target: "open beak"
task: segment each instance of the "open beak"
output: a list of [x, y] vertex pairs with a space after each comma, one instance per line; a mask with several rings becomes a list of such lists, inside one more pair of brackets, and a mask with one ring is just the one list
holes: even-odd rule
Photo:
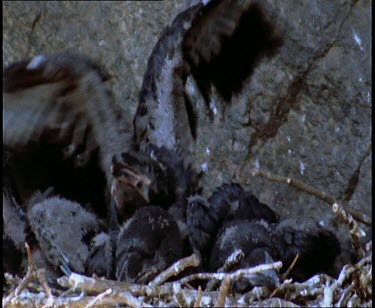
[[143, 200], [147, 203], [149, 203], [149, 189], [151, 182], [149, 178], [139, 173], [133, 169], [128, 166], [118, 163], [111, 167], [111, 170], [114, 177], [114, 184], [112, 184], [112, 187], [120, 188], [124, 186], [129, 186], [136, 190]]

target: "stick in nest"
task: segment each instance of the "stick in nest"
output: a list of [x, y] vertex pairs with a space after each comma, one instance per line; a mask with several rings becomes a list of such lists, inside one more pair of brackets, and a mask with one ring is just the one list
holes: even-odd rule
[[359, 237], [361, 237], [365, 236], [365, 232], [360, 228], [351, 215], [347, 213], [343, 207], [336, 203], [335, 202], [332, 206], [332, 210], [340, 220], [344, 222], [349, 228], [350, 230], [350, 234], [352, 241], [353, 247], [357, 256], [362, 259], [365, 255], [365, 253], [361, 246], [359, 242]]
[[293, 261], [285, 273], [280, 276], [282, 277], [280, 277], [283, 282], [288, 276], [295, 265], [298, 259], [299, 259], [299, 255], [297, 254]]
[[[227, 272], [237, 264], [243, 259], [244, 255], [241, 249], [236, 249], [226, 260], [223, 266], [217, 270], [218, 273], [225, 272]], [[211, 291], [216, 285], [219, 281], [220, 280], [214, 279], [212, 280], [210, 280], [207, 284], [206, 291]]]
[[[276, 182], [287, 184], [297, 189], [310, 194], [319, 198], [327, 203], [331, 206], [335, 203], [334, 199], [327, 195], [324, 191], [322, 192], [314, 187], [311, 186], [301, 181], [292, 178], [282, 177], [277, 175], [273, 175], [269, 172], [261, 170], [254, 170], [252, 173], [253, 176], [261, 176], [270, 180]], [[370, 226], [372, 225], [372, 219], [363, 213], [361, 212], [346, 206], [343, 206], [346, 212], [353, 216], [357, 220], [362, 223]]]
[[199, 266], [200, 262], [200, 258], [195, 254], [193, 254], [190, 256], [182, 259], [176, 262], [164, 271], [161, 273], [152, 281], [149, 284], [150, 287], [154, 287], [161, 284], [173, 276], [174, 276], [182, 272], [185, 268], [190, 267], [195, 267]]
[[230, 280], [230, 276], [226, 276], [223, 280], [220, 288], [219, 293], [215, 307], [224, 307], [225, 305], [225, 300], [227, 296], [230, 284], [231, 278]]
[[194, 280], [207, 280], [216, 279], [220, 281], [224, 279], [228, 275], [232, 281], [233, 280], [237, 279], [242, 276], [261, 272], [273, 269], [280, 269], [282, 266], [282, 262], [279, 261], [277, 262], [266, 264], [262, 264], [251, 268], [241, 269], [231, 273], [201, 273], [193, 274], [183, 278], [178, 281], [181, 285]]
[[112, 293], [112, 289], [107, 289], [107, 290], [101, 293], [94, 298], [90, 303], [85, 306], [85, 308], [89, 308], [92, 307], [100, 301], [106, 296]]
[[[280, 276], [280, 279], [282, 282], [285, 281], [288, 276], [295, 265], [298, 259], [299, 259], [299, 255], [297, 254], [293, 261], [285, 273]], [[275, 296], [276, 292], [277, 294], [278, 288], [277, 288], [271, 293], [270, 298], [274, 296]]]
[[364, 214], [348, 207], [342, 206], [336, 203], [333, 198], [327, 196], [325, 192], [322, 192], [315, 188], [307, 184], [302, 182], [295, 179], [282, 177], [277, 175], [272, 175], [271, 173], [260, 170], [256, 170], [251, 174], [254, 176], [261, 176], [273, 181], [287, 184], [293, 187], [310, 194], [315, 196], [321, 199], [327, 203], [332, 206], [332, 210], [338, 219], [347, 225], [350, 231], [353, 247], [357, 256], [360, 258], [363, 258], [365, 254], [359, 243], [359, 237], [365, 236], [365, 233], [358, 225], [354, 220], [354, 218], [363, 223], [368, 225], [372, 224], [371, 218], [368, 217]]
[[27, 287], [29, 283], [37, 279], [38, 279], [44, 290], [46, 294], [48, 299], [45, 305], [47, 307], [52, 307], [54, 302], [51, 290], [48, 285], [46, 280], [45, 269], [37, 269], [34, 263], [30, 249], [29, 245], [26, 242], [25, 244], [28, 260], [28, 267], [27, 272], [25, 276], [15, 290], [10, 293], [3, 301], [3, 307], [10, 303], [12, 299], [20, 295], [23, 290]]
[[198, 289], [197, 297], [196, 302], [195, 302], [193, 307], [200, 307], [202, 297], [202, 293], [201, 286], [199, 286]]

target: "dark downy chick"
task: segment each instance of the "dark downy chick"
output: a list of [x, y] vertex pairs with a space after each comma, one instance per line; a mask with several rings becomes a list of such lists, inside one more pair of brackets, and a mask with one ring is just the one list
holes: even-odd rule
[[85, 265], [85, 274], [90, 276], [94, 274], [99, 277], [104, 277], [108, 279], [116, 279], [115, 273], [116, 267], [116, 255], [117, 243], [119, 231], [118, 230], [107, 233], [103, 231], [97, 235], [91, 240], [89, 250], [89, 254], [86, 260]]
[[112, 193], [120, 221], [124, 221], [132, 215], [137, 208], [150, 204], [157, 205], [167, 209], [172, 205], [186, 200], [187, 197], [199, 190], [198, 185], [199, 177], [190, 166], [186, 166], [181, 158], [174, 150], [170, 150], [164, 147], [160, 148], [150, 144], [138, 152], [122, 153], [121, 157], [115, 156], [112, 163], [112, 173], [114, 179], [112, 185]]
[[329, 272], [341, 250], [339, 242], [334, 233], [329, 230], [324, 228], [314, 221], [291, 219], [286, 219], [275, 225], [270, 225], [283, 265], [284, 271], [288, 268], [298, 253], [299, 257], [289, 276], [296, 281], [304, 281], [316, 274]]
[[[216, 271], [223, 266], [227, 258], [237, 249], [241, 249], [244, 254], [244, 258], [230, 270], [233, 271], [243, 268], [247, 268], [262, 264], [271, 263], [278, 260], [278, 252], [275, 245], [272, 233], [268, 227], [267, 223], [263, 221], [249, 221], [243, 220], [227, 224], [219, 233], [211, 252], [209, 267], [210, 271]], [[232, 284], [236, 292], [241, 293], [249, 289], [254, 286], [278, 286], [279, 283], [278, 274], [275, 270], [269, 270], [261, 273], [246, 275], [237, 280]]]
[[257, 197], [250, 192], [243, 189], [242, 186], [236, 183], [232, 183], [228, 184], [226, 183], [216, 189], [208, 200], [214, 213], [218, 221], [222, 223], [239, 219], [258, 220], [262, 219], [270, 223], [278, 221], [278, 216], [268, 205], [261, 203]]
[[[226, 259], [229, 256], [237, 249], [241, 249], [244, 253], [244, 257], [234, 269], [254, 266], [260, 264], [278, 261], [282, 261], [284, 273], [288, 268], [298, 253], [299, 257], [289, 276], [297, 281], [304, 281], [316, 274], [323, 273], [328, 273], [340, 252], [340, 245], [337, 239], [331, 231], [323, 228], [318, 224], [312, 221], [297, 221], [292, 219], [288, 219], [275, 224], [270, 224], [263, 220], [259, 221], [238, 220], [227, 223], [218, 236], [211, 253], [210, 262], [210, 269], [214, 271], [223, 266]], [[275, 272], [269, 271], [270, 272], [248, 277], [244, 277], [235, 287], [241, 292], [249, 287], [257, 285], [272, 285], [275, 281]]]
[[84, 209], [78, 204], [69, 200], [54, 196], [41, 200], [37, 200], [38, 198], [33, 198], [35, 202], [29, 206], [27, 215], [32, 230], [43, 252], [49, 261], [56, 269], [60, 269], [64, 274], [68, 275], [73, 271], [79, 273], [85, 273], [85, 267], [84, 265], [89, 254], [89, 245], [92, 238], [101, 231], [102, 228], [95, 216]]
[[187, 228], [189, 231], [189, 235], [192, 246], [202, 254], [203, 260], [207, 259], [215, 238], [217, 234], [224, 224], [231, 221], [244, 219], [251, 220], [264, 220], [268, 222], [274, 222], [278, 221], [278, 216], [272, 209], [265, 204], [261, 203], [256, 197], [249, 192], [245, 191], [239, 184], [232, 183], [230, 184], [224, 184], [216, 189], [207, 201], [201, 197], [190, 197], [187, 205], [186, 216]]
[[156, 206], [140, 207], [131, 218], [126, 222], [122, 228], [118, 237], [116, 257], [116, 276], [117, 280], [122, 281], [142, 283], [147, 283], [155, 277], [169, 266], [182, 257], [183, 249], [183, 241], [176, 222], [164, 209]]

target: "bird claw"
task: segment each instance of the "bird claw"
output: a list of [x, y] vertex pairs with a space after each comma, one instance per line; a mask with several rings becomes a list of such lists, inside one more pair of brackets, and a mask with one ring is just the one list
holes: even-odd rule
[[75, 158], [74, 163], [74, 167], [77, 168], [85, 166], [89, 160], [90, 156], [90, 153], [88, 152], [84, 152], [80, 154], [78, 154]]
[[65, 275], [68, 277], [72, 274], [72, 272], [67, 263], [63, 262], [62, 262], [63, 264], [59, 266], [60, 269], [63, 273]]
[[77, 149], [77, 147], [73, 144], [71, 144], [69, 145], [63, 149], [63, 158], [64, 160], [72, 157], [76, 151]]

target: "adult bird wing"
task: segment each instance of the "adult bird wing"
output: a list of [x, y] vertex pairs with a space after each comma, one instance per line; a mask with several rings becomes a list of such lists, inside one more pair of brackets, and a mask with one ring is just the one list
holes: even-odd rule
[[22, 147], [27, 147], [30, 142], [62, 145], [65, 149], [65, 156], [72, 157], [76, 156], [81, 159], [77, 163], [85, 164], [94, 149], [100, 147], [100, 168], [107, 174], [107, 182], [110, 178], [110, 165], [113, 154], [128, 150], [131, 146], [132, 135], [129, 128], [129, 123], [124, 123], [121, 107], [115, 103], [110, 91], [104, 82], [109, 78], [108, 74], [92, 60], [84, 56], [65, 53], [48, 56], [37, 56], [30, 60], [13, 63], [4, 70], [3, 89], [4, 104], [3, 109], [3, 143], [12, 150]]
[[205, 5], [201, 3], [191, 7], [178, 15], [169, 27], [164, 30], [150, 57], [140, 93], [138, 107], [134, 120], [134, 133], [136, 146], [149, 142], [169, 148], [178, 148], [185, 149], [197, 135], [197, 120], [199, 112], [198, 108], [191, 100], [185, 88], [188, 75], [193, 77], [204, 99], [208, 110], [211, 115], [210, 102], [212, 98], [211, 87], [215, 87], [218, 94], [228, 102], [233, 95], [238, 93], [258, 62], [265, 56], [271, 56], [281, 44], [281, 39], [261, 5], [254, 1], [232, 0], [214, 0]]

